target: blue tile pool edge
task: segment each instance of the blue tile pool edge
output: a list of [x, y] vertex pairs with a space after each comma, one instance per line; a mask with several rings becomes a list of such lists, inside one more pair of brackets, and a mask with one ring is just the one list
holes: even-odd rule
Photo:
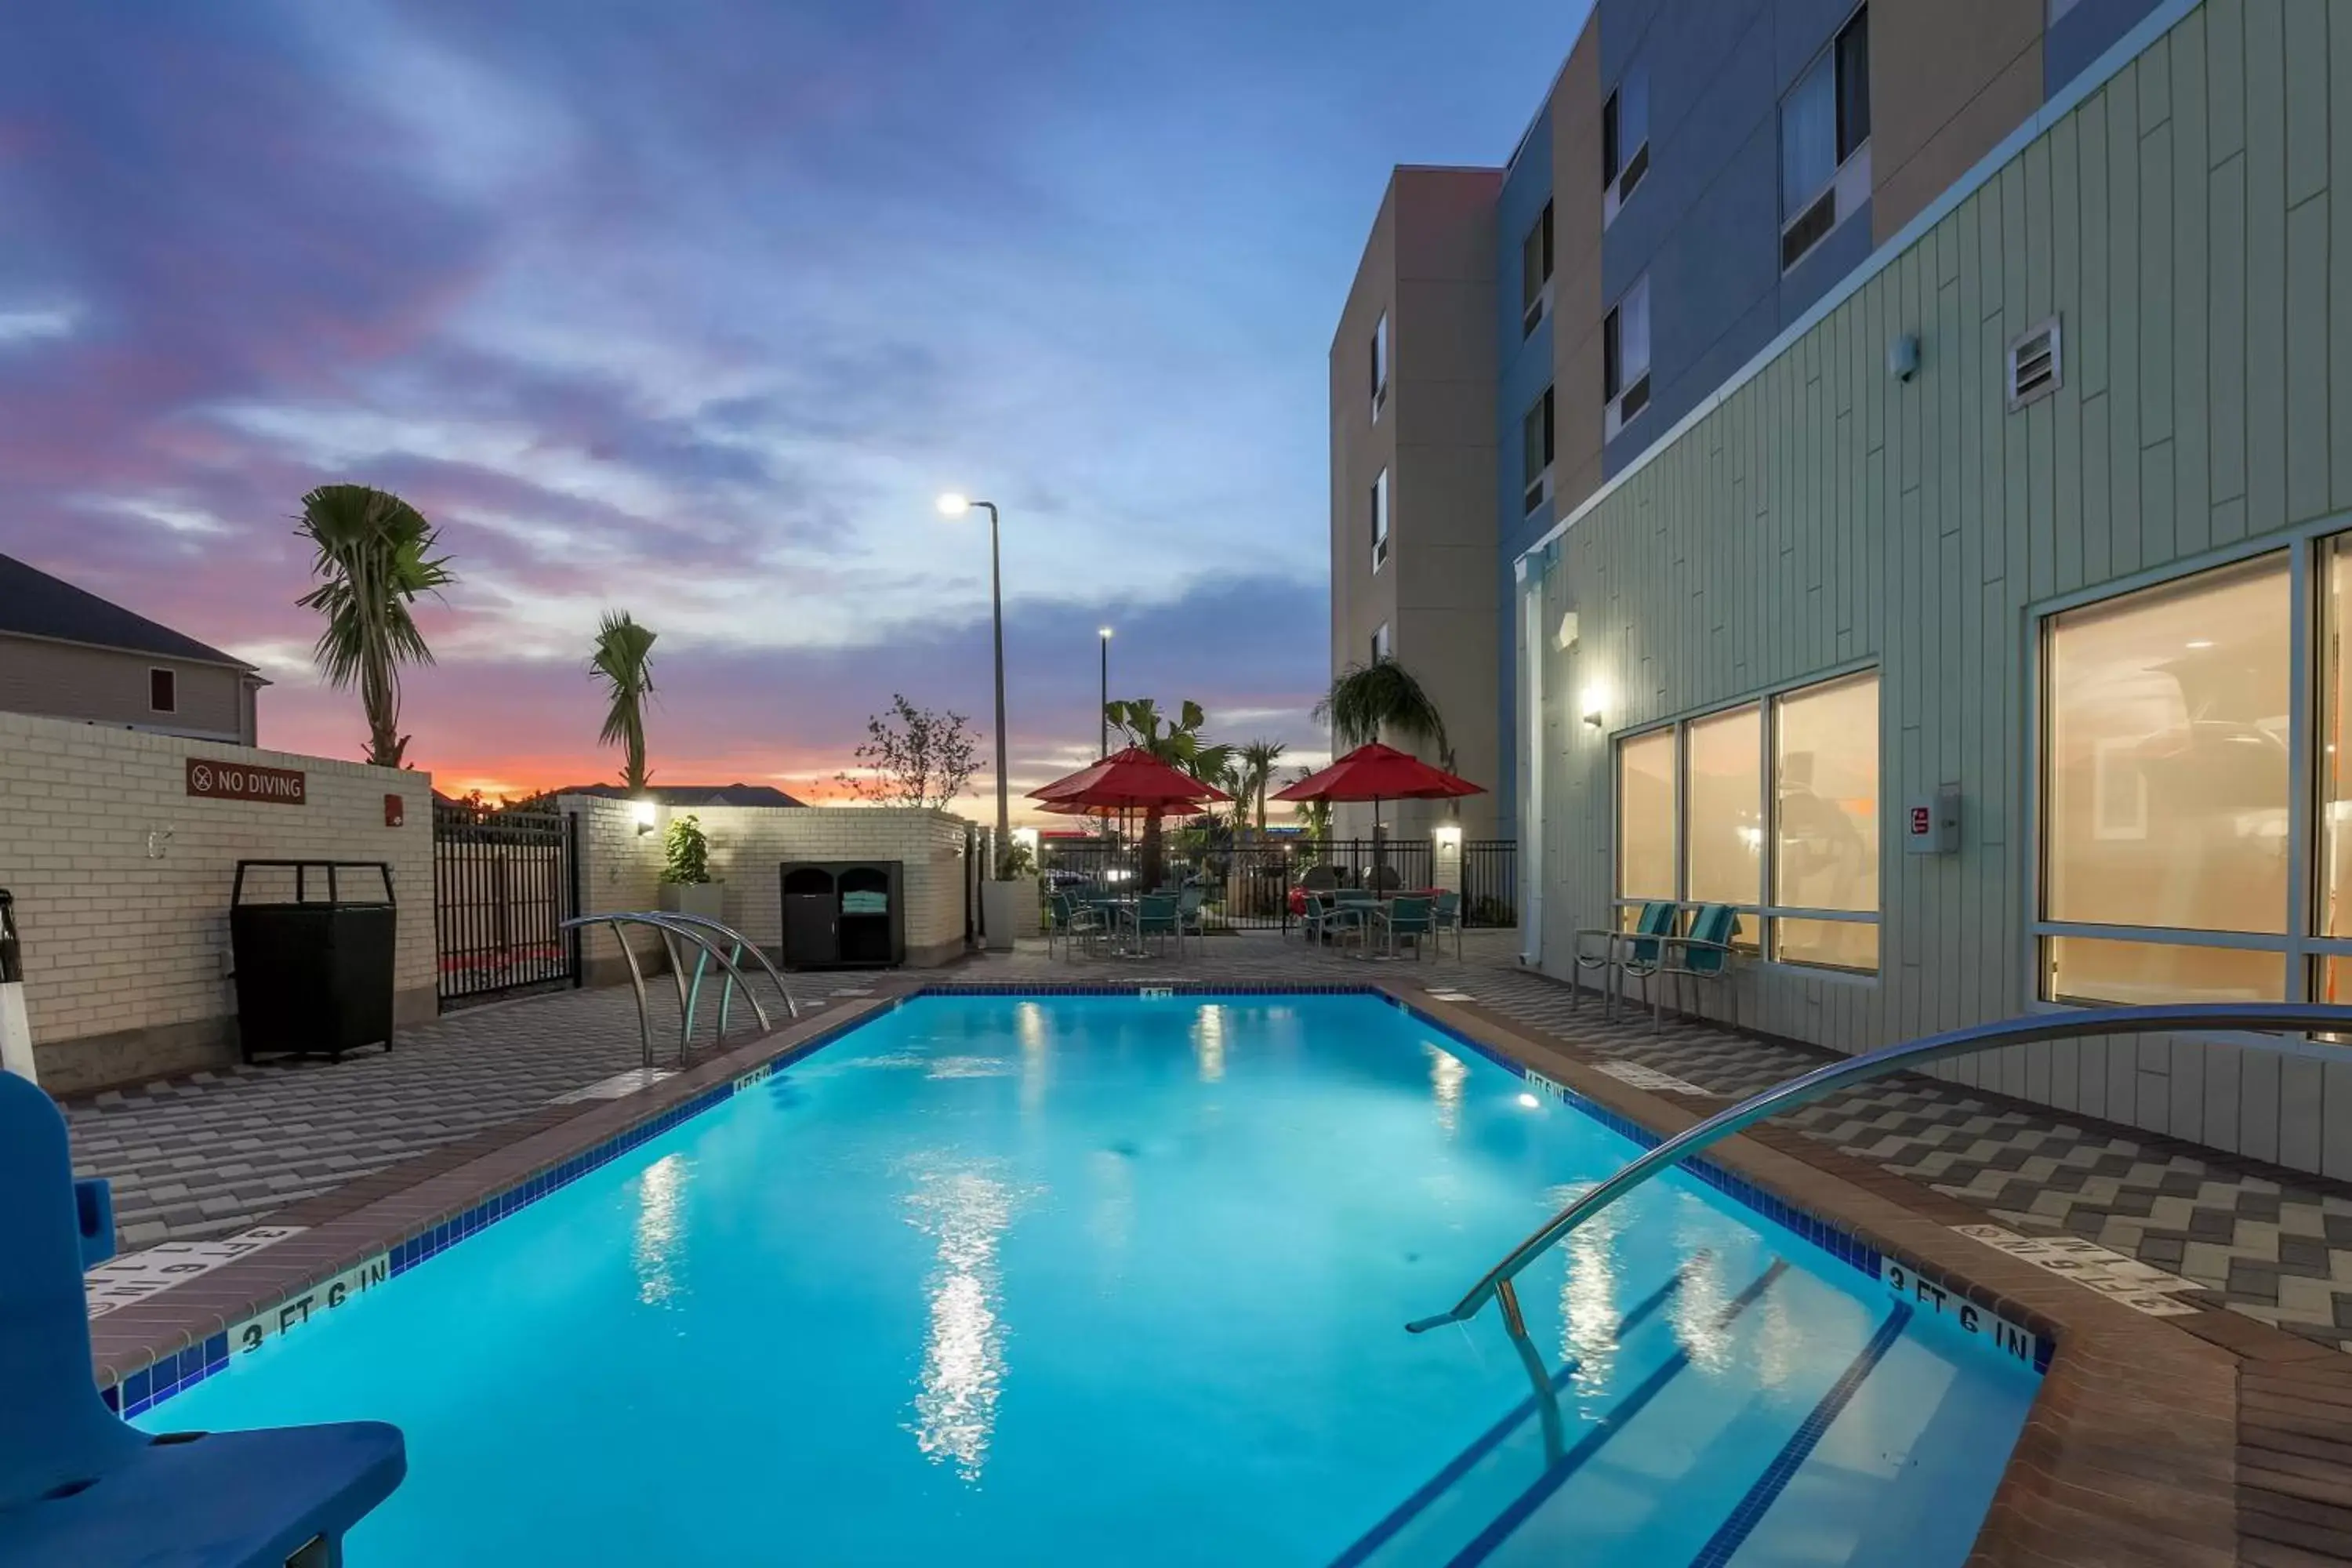
[[[909, 1003], [924, 997], [1186, 996], [1363, 995], [1378, 998], [1522, 1079], [1540, 1085], [1558, 1100], [1645, 1149], [1662, 1141], [1660, 1134], [1546, 1076], [1386, 989], [1359, 983], [1223, 984], [1156, 981], [1026, 984], [946, 982], [919, 984], [789, 1045], [728, 1080], [638, 1122], [383, 1249], [392, 1279], [765, 1079], [776, 1071]], [[1925, 1265], [1895, 1261], [1864, 1238], [1806, 1211], [1707, 1160], [1693, 1159], [1681, 1168], [1780, 1229], [1787, 1230], [1899, 1293], [1917, 1291], [1921, 1300], [1940, 1308], [1946, 1292], [1968, 1297], [1966, 1289], [1932, 1283]], [[226, 1329], [100, 1386], [107, 1405], [127, 1419], [225, 1370], [231, 1357]], [[2037, 1373], [2046, 1372], [2056, 1347], [2051, 1336], [2027, 1331], [1988, 1305], [2003, 1330], [2032, 1338], [2031, 1364]], [[1979, 1333], [1971, 1303], [1955, 1305], [1968, 1332]]]

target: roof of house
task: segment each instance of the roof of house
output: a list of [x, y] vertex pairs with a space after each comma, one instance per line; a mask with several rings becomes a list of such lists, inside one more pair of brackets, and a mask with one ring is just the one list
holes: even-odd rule
[[0, 633], [64, 641], [250, 670], [251, 665], [5, 554], [0, 554]]
[[673, 807], [718, 806], [804, 806], [805, 803], [775, 787], [738, 783], [721, 785], [652, 785], [637, 791], [617, 784], [600, 784], [566, 786], [552, 793], [559, 795], [578, 795], [616, 799], [648, 797]]

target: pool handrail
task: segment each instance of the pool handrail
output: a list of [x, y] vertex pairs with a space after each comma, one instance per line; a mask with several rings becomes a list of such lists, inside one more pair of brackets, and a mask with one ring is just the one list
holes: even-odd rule
[[635, 952], [624, 935], [622, 926], [634, 924], [651, 927], [660, 932], [677, 985], [681, 1012], [681, 1035], [677, 1058], [681, 1067], [688, 1061], [691, 1047], [689, 1003], [675, 939], [684, 936], [709, 957], [716, 958], [735, 983], [741, 983], [764, 1034], [770, 1027], [765, 1013], [735, 964], [719, 951], [709, 937], [688, 926], [674, 923], [670, 914], [664, 911], [604, 911], [570, 918], [558, 923], [561, 930], [578, 930], [593, 924], [610, 924], [626, 963], [636, 1003], [640, 1026], [642, 1067], [650, 1072], [656, 1065], [643, 973]]
[[[680, 911], [659, 911], [667, 922], [709, 931], [731, 943], [730, 958], [739, 964], [747, 951], [769, 975], [793, 1022], [800, 1019], [797, 1004], [782, 975], [761, 949], [739, 931], [714, 919]], [[704, 960], [698, 957], [685, 1012], [687, 1032], [689, 1036], [704, 973]], [[723, 984], [717, 1036], [723, 1038], [735, 980], [731, 974]]]
[[[2006, 1047], [2093, 1036], [2212, 1030], [2352, 1034], [2352, 1006], [2301, 1003], [2223, 1003], [2115, 1007], [2032, 1015], [1939, 1033], [1829, 1064], [1759, 1093], [1660, 1142], [1563, 1207], [1497, 1263], [1451, 1310], [1405, 1325], [1412, 1334], [1468, 1320], [1498, 1296], [1515, 1341], [1522, 1337], [1512, 1281], [1517, 1275], [1603, 1207], [1715, 1143], [1773, 1115], [1872, 1079], [1946, 1058]], [[2257, 1048], [2281, 1049], [2268, 1041], [2254, 1040]]]

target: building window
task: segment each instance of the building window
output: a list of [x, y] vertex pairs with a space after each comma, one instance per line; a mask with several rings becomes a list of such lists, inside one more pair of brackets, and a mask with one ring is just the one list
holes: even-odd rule
[[1377, 574], [1389, 556], [1390, 521], [1388, 473], [1384, 468], [1375, 479], [1370, 489], [1371, 570]]
[[1370, 344], [1370, 409], [1373, 421], [1377, 422], [1387, 395], [1389, 379], [1389, 325], [1386, 312], [1382, 311], [1377, 320]]
[[1548, 385], [1523, 416], [1523, 510], [1531, 513], [1549, 502], [1553, 491], [1552, 468], [1555, 454], [1554, 390]]
[[1392, 658], [1392, 645], [1389, 623], [1383, 622], [1372, 632], [1370, 643], [1370, 663], [1379, 664]]
[[1646, 406], [1649, 400], [1651, 348], [1648, 284], [1646, 276], [1636, 279], [1605, 317], [1603, 324], [1603, 361], [1606, 438], [1612, 438]]
[[1813, 684], [1629, 737], [1618, 746], [1618, 902], [1621, 925], [1647, 900], [1730, 905], [1742, 912], [1736, 942], [1762, 948], [1782, 963], [1874, 973], [1879, 963], [1879, 676], [1871, 672]]
[[170, 714], [177, 712], [176, 693], [176, 673], [168, 668], [150, 668], [150, 708], [152, 712]]
[[1866, 6], [1854, 14], [1782, 101], [1780, 111], [1782, 263], [1784, 269], [1806, 254], [1867, 198], [1870, 190], [1867, 160], [1857, 156], [1866, 149], [1870, 132], [1868, 22]]
[[[2043, 627], [2045, 715], [2042, 777], [2043, 995], [2052, 1000], [2122, 1003], [2278, 999], [2285, 995], [2289, 921], [2296, 880], [2290, 860], [2294, 562], [2279, 552], [2050, 616]], [[2339, 542], [2326, 550], [2328, 657], [2323, 662], [2325, 745], [2319, 761], [2321, 934], [2348, 934], [2341, 895], [2352, 889], [2352, 866], [2333, 805], [2347, 790], [2333, 745], [2345, 709], [2340, 614], [2352, 585]]]
[[1676, 858], [1677, 820], [1676, 732], [1671, 728], [1627, 738], [1618, 747], [1618, 899], [1626, 904], [1677, 900]]
[[1631, 67], [1604, 103], [1601, 117], [1601, 138], [1604, 225], [1612, 219], [1644, 177], [1649, 161], [1647, 143], [1647, 84], [1645, 68]]
[[1775, 700], [1773, 726], [1774, 909], [1807, 912], [1774, 916], [1774, 952], [1780, 961], [1856, 970], [1876, 970], [1879, 902], [1878, 810], [1880, 681], [1875, 672], [1794, 691]]
[[1553, 205], [1549, 200], [1522, 242], [1523, 337], [1531, 333], [1549, 311], [1551, 294], [1550, 284], [1553, 272]]
[[1750, 910], [1761, 906], [1764, 826], [1762, 713], [1759, 705], [1750, 704], [1690, 721], [1685, 738], [1689, 826], [1685, 852], [1686, 896], [1694, 902], [1726, 903]]

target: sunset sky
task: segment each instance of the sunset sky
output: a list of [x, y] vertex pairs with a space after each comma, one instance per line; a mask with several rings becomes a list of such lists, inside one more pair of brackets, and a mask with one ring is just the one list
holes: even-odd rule
[[657, 783], [767, 782], [816, 795], [893, 691], [990, 722], [985, 521], [942, 521], [931, 497], [961, 487], [1003, 506], [1013, 782], [1023, 790], [1095, 754], [1096, 626], [1116, 625], [1112, 694], [1202, 700], [1216, 739], [1282, 738], [1302, 761], [1320, 752], [1307, 710], [1327, 678], [1327, 353], [1339, 306], [1392, 163], [1495, 163], [1507, 155], [1580, 23], [1583, 4], [1498, 0], [1476, 12], [1409, 0], [1211, 0], [1187, 6], [933, 0], [509, 5], [239, 0], [106, 5], [39, 0], [9, 5], [0, 82], [0, 548], [259, 665], [265, 745], [354, 757], [363, 734], [355, 698], [318, 689], [308, 672], [307, 561], [290, 521], [306, 489], [344, 479], [395, 489], [436, 522], [461, 584], [418, 616], [441, 661], [407, 679], [409, 755], [446, 790], [506, 792], [614, 776], [583, 661], [600, 610], [625, 607], [660, 633], [650, 748]]

